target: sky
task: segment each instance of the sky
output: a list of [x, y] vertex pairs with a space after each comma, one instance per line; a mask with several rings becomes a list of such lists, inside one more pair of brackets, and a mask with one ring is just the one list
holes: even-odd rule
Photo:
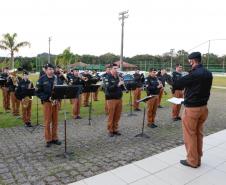
[[[0, 0], [0, 39], [2, 39], [2, 35], [6, 33], [18, 33], [18, 41], [30, 41], [31, 47], [21, 49], [17, 55], [24, 56], [35, 56], [40, 53], [44, 52], [48, 52], [48, 37], [51, 37], [51, 53], [56, 54], [61, 54], [65, 48], [70, 47], [72, 52], [82, 55], [83, 54], [101, 55], [110, 52], [120, 56], [121, 28], [121, 24], [119, 19], [119, 12], [129, 10], [129, 17], [125, 21], [124, 52], [124, 56], [131, 57], [140, 54], [160, 55], [173, 49], [178, 50], [183, 49], [187, 51], [200, 51], [203, 53], [208, 53], [208, 42], [194, 49], [194, 47], [206, 41], [210, 40], [210, 52], [220, 55], [226, 54], [226, 13], [225, 9], [226, 5], [225, 0], [18, 0]], [[7, 51], [0, 50], [0, 56], [9, 56]], [[225, 39], [225, 40], [214, 40], [216, 39]]]

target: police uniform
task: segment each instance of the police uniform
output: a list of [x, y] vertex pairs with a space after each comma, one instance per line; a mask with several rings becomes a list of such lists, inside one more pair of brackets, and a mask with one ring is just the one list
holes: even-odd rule
[[158, 107], [161, 108], [162, 108], [161, 103], [162, 98], [164, 91], [165, 83], [166, 81], [165, 76], [167, 75], [162, 75], [161, 72], [162, 71], [160, 71], [157, 76], [158, 80], [162, 83], [163, 87], [161, 89], [160, 87], [158, 102]]
[[118, 86], [119, 80], [119, 78], [112, 75], [113, 74], [108, 74], [104, 80], [105, 90], [105, 96], [107, 101], [108, 113], [108, 126], [107, 128], [110, 135], [111, 136], [120, 134], [118, 131], [118, 126], [122, 110], [122, 98], [123, 94], [122, 92], [122, 88]]
[[[55, 101], [50, 101], [50, 97], [51, 98], [54, 85], [58, 85], [57, 77], [55, 75], [51, 78], [50, 78], [46, 75], [44, 75], [38, 80], [37, 85], [37, 96], [41, 99], [43, 106], [43, 110], [45, 130], [45, 139], [47, 143], [47, 147], [49, 147], [51, 143], [57, 144], [61, 144], [58, 140], [58, 118], [59, 104], [57, 100]], [[47, 68], [49, 65], [52, 69], [53, 68], [52, 65], [48, 64], [47, 63]]]
[[[88, 107], [89, 103], [90, 92], [83, 92], [83, 105], [84, 107]], [[87, 80], [87, 81], [84, 82], [84, 86], [86, 86], [86, 87], [90, 85], [91, 85], [91, 80], [92, 76], [91, 75], [87, 73], [88, 74], [83, 74], [82, 76], [88, 79]]]
[[[81, 96], [79, 93], [78, 97], [77, 97], [73, 99], [72, 100], [73, 107], [72, 110], [72, 114], [75, 120], [76, 119], [81, 119], [80, 114], [81, 100]], [[72, 76], [71, 76], [70, 80], [70, 84], [73, 85], [79, 85], [84, 86], [84, 81], [79, 77], [74, 75]]]
[[[26, 96], [26, 90], [29, 89], [33, 88], [33, 83], [29, 80], [22, 79], [19, 83], [17, 88], [16, 91], [16, 97], [21, 101], [22, 113], [22, 118], [25, 125], [26, 126], [31, 127], [31, 115], [32, 101], [32, 97], [28, 96]], [[24, 74], [28, 75], [27, 71], [26, 73], [25, 71]]]
[[[21, 78], [17, 76], [10, 76], [7, 81], [7, 84], [9, 89], [11, 101], [12, 111], [13, 116], [19, 116], [20, 114], [20, 100], [17, 99], [15, 95], [15, 91], [19, 82], [21, 81]], [[13, 78], [14, 78], [17, 84], [16, 85], [14, 81], [13, 83]]]
[[[104, 108], [105, 110], [105, 114], [108, 115], [108, 108], [107, 104], [106, 95], [105, 96], [105, 101], [104, 99], [105, 103], [103, 104], [105, 104]], [[110, 73], [107, 73], [107, 72], [103, 74], [102, 76], [103, 82], [105, 80]], [[105, 84], [103, 87], [104, 93], [105, 91]]]
[[[172, 107], [172, 119], [176, 121], [176, 120], [180, 120], [180, 115], [179, 117], [181, 106], [180, 104], [173, 104]], [[173, 97], [179, 98], [183, 98], [183, 88], [177, 87], [179, 88], [172, 87], [172, 91]], [[175, 70], [172, 74], [172, 81], [174, 82], [180, 80], [182, 78], [182, 74], [176, 71]]]
[[208, 112], [207, 103], [209, 99], [212, 82], [213, 76], [212, 78], [212, 73], [205, 69], [201, 63], [201, 52], [192, 52], [188, 57], [189, 60], [195, 60], [199, 61], [193, 67], [189, 74], [174, 82], [173, 85], [174, 89], [181, 88], [185, 88], [184, 95], [184, 107], [185, 105], [184, 111], [182, 115], [182, 123], [184, 140], [185, 146], [187, 153], [187, 160], [180, 160], [181, 164], [192, 167], [197, 167], [201, 165], [202, 150], [203, 142], [203, 131], [204, 123], [208, 116]]
[[135, 111], [139, 111], [140, 110], [139, 107], [139, 103], [136, 101], [139, 100], [141, 97], [141, 92], [144, 80], [144, 78], [141, 74], [137, 73], [135, 73], [134, 75], [133, 73], [134, 80], [136, 84], [136, 88], [133, 92], [133, 107]]
[[10, 111], [11, 110], [10, 107], [10, 93], [9, 88], [7, 83], [6, 83], [9, 76], [7, 73], [4, 73], [0, 76], [3, 77], [1, 78], [5, 80], [5, 84], [3, 84], [1, 88], [2, 88], [3, 102], [3, 107], [6, 112]]
[[158, 102], [158, 98], [160, 90], [160, 88], [158, 88], [159, 83], [157, 77], [154, 77], [148, 76], [146, 81], [147, 87], [147, 96], [151, 95], [155, 96], [147, 101], [147, 116], [148, 126], [152, 128], [158, 127], [155, 124], [156, 110], [157, 112]]
[[[93, 95], [93, 99], [94, 101], [98, 101], [98, 99], [99, 87], [96, 92], [92, 93]], [[100, 77], [96, 72], [93, 76], [93, 77], [96, 81], [100, 81]]]

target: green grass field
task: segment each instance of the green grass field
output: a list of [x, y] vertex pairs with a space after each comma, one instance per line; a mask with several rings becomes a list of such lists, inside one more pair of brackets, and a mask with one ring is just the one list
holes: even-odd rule
[[214, 77], [213, 81], [213, 85], [216, 86], [221, 86], [226, 87], [226, 77]]
[[[17, 119], [13, 117], [11, 113], [3, 113], [2, 100], [2, 92], [0, 95], [0, 113], [1, 111], [0, 118], [0, 128], [4, 128], [17, 126], [18, 125], [22, 125], [23, 123], [21, 119]], [[93, 102], [93, 107], [94, 111], [92, 112], [93, 116], [98, 115], [104, 114], [104, 94], [101, 90], [99, 93], [99, 101]], [[59, 113], [59, 123], [63, 122], [64, 116], [64, 109], [66, 110], [68, 119], [72, 119], [72, 106], [69, 101], [70, 100], [66, 100], [66, 104], [65, 105], [63, 101], [62, 104], [62, 109]], [[32, 110], [32, 123], [36, 125], [37, 113], [37, 97], [33, 97]], [[123, 111], [125, 112], [130, 110], [129, 103], [129, 93], [124, 93], [123, 98]], [[226, 78], [224, 77], [214, 77], [214, 81], [213, 84], [217, 86], [226, 86]], [[169, 106], [170, 104], [166, 100], [171, 97], [171, 94], [169, 88], [165, 88], [168, 93], [167, 95], [163, 95], [162, 103], [160, 103], [164, 106]], [[43, 113], [42, 106], [39, 99], [38, 100], [38, 111], [39, 117], [38, 115], [39, 122], [43, 123]], [[86, 107], [81, 107], [81, 116], [85, 119], [89, 118], [88, 117], [88, 108]], [[31, 75], [30, 78], [34, 83], [35, 84], [37, 79], [37, 75]], [[142, 91], [142, 97], [146, 97], [146, 92]]]
[[[21, 125], [23, 124], [22, 119], [17, 119], [13, 117], [11, 113], [1, 113], [0, 116], [0, 128], [15, 127], [13, 126]], [[98, 97], [99, 97], [99, 101], [94, 101], [93, 103], [93, 107], [94, 111], [92, 112], [93, 116], [98, 115], [105, 114], [104, 111], [104, 93], [100, 90]], [[72, 119], [72, 106], [69, 101], [67, 99], [65, 105], [63, 100], [62, 105], [62, 109], [59, 113], [59, 122], [63, 122], [64, 116], [64, 109], [66, 110], [68, 119]], [[32, 110], [32, 123], [36, 125], [37, 111], [37, 97], [33, 97]], [[130, 110], [129, 103], [129, 93], [124, 93], [123, 96], [123, 111], [128, 111]], [[38, 100], [39, 105], [38, 107], [38, 111], [39, 117], [38, 115], [39, 122], [43, 123], [43, 113], [42, 106], [39, 99]], [[88, 117], [88, 107], [81, 107], [81, 117], [85, 118], [86, 120]], [[163, 96], [162, 105], [165, 106], [169, 104], [166, 100], [172, 94], [168, 93], [167, 97], [166, 95]], [[35, 84], [37, 79], [37, 75], [31, 75], [30, 78], [34, 83]], [[2, 94], [1, 92], [0, 99], [0, 112], [3, 112], [2, 101]], [[142, 91], [142, 97], [145, 97], [146, 93]]]

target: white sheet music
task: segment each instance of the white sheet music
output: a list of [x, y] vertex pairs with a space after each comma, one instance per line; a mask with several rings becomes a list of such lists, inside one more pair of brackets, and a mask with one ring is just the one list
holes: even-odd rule
[[168, 101], [174, 104], [181, 104], [184, 100], [184, 98], [178, 98], [174, 97], [167, 100]]

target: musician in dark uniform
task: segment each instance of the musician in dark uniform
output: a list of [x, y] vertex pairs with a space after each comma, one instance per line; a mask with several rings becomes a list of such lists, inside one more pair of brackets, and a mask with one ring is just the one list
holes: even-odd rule
[[54, 74], [54, 66], [51, 64], [46, 64], [45, 69], [46, 75], [44, 75], [38, 80], [37, 85], [37, 95], [41, 100], [43, 105], [44, 125], [45, 133], [46, 147], [50, 147], [52, 143], [53, 144], [60, 145], [61, 143], [58, 139], [58, 117], [59, 105], [59, 101], [57, 100], [52, 99], [52, 94], [54, 86], [57, 85], [58, 81], [56, 76]]
[[14, 72], [12, 72], [7, 80], [7, 85], [9, 89], [11, 101], [12, 111], [13, 116], [17, 116], [15, 117], [20, 118], [20, 100], [17, 99], [15, 95], [15, 91], [19, 83], [22, 79], [22, 78], [18, 76], [16, 71]]
[[[95, 81], [100, 81], [100, 77], [96, 70], [93, 70], [92, 78], [95, 79], [97, 80]], [[99, 88], [96, 92], [92, 93], [93, 97], [93, 99], [94, 101], [98, 101], [98, 98]]]
[[156, 110], [157, 112], [158, 103], [158, 99], [159, 93], [161, 88], [163, 88], [162, 84], [160, 83], [156, 76], [157, 74], [157, 73], [156, 69], [152, 68], [149, 71], [149, 76], [147, 77], [146, 84], [147, 96], [152, 95], [153, 95], [153, 98], [149, 99], [147, 102], [147, 118], [148, 124], [147, 126], [151, 128], [155, 128], [158, 126], [155, 124]]
[[161, 82], [163, 87], [160, 89], [158, 103], [158, 108], [164, 108], [161, 106], [161, 102], [164, 91], [165, 84], [166, 80], [167, 74], [165, 69], [161, 69], [157, 74], [157, 77], [160, 82]]
[[136, 84], [136, 88], [133, 92], [133, 105], [134, 111], [141, 111], [141, 109], [139, 107], [139, 103], [136, 101], [139, 100], [141, 98], [141, 94], [142, 88], [144, 81], [144, 77], [142, 73], [141, 75], [139, 70], [136, 70], [134, 74], [133, 73], [134, 80]]
[[6, 84], [8, 77], [9, 79], [9, 71], [8, 67], [5, 67], [1, 76], [1, 78], [5, 81], [3, 85], [1, 86], [2, 90], [3, 100], [3, 107], [6, 112], [10, 112], [11, 108], [10, 110], [10, 93], [9, 88], [7, 82]]
[[117, 65], [113, 65], [111, 69], [111, 73], [107, 75], [107, 76], [104, 80], [105, 90], [105, 94], [107, 102], [108, 110], [108, 127], [107, 127], [109, 134], [110, 137], [116, 136], [120, 136], [121, 134], [118, 130], [118, 126], [122, 110], [122, 98], [123, 94], [122, 92], [122, 88], [121, 86], [125, 83], [119, 79], [117, 71], [118, 68]]
[[[182, 66], [180, 64], [176, 64], [176, 69], [172, 74], [172, 81], [174, 82], [180, 80], [182, 77]], [[173, 104], [172, 109], [172, 117], [173, 121], [181, 120], [181, 117], [179, 116], [180, 112], [181, 106], [180, 104]], [[172, 87], [172, 91], [173, 97], [179, 98], [183, 98], [183, 88], [181, 87], [177, 87], [179, 88]]]
[[[81, 96], [79, 93], [78, 97], [77, 97], [73, 99], [72, 98], [73, 109], [72, 107], [72, 112], [74, 119], [81, 119], [80, 113], [81, 101]], [[73, 71], [73, 76], [71, 76], [69, 84], [72, 85], [79, 85], [84, 86], [84, 80], [82, 80], [79, 76], [79, 71], [75, 69]]]
[[203, 130], [204, 124], [208, 116], [208, 112], [207, 103], [209, 99], [212, 82], [213, 77], [211, 72], [204, 68], [201, 62], [201, 52], [193, 52], [188, 56], [189, 62], [192, 68], [189, 74], [173, 82], [173, 88], [177, 89], [180, 88], [185, 88], [184, 93], [184, 107], [185, 105], [184, 111], [182, 115], [182, 122], [184, 141], [187, 154], [186, 160], [182, 160], [179, 162], [183, 165], [195, 168], [199, 167], [201, 164], [202, 151], [203, 143]]
[[25, 90], [34, 88], [33, 84], [28, 78], [28, 73], [29, 72], [25, 71], [23, 73], [23, 79], [20, 81], [16, 90], [16, 97], [21, 101], [22, 113], [22, 119], [26, 127], [32, 127], [31, 120], [31, 114], [32, 102], [32, 98], [31, 96], [27, 96], [26, 92], [28, 92]]
[[[91, 81], [92, 77], [90, 73], [89, 75], [88, 69], [87, 71], [86, 69], [82, 75], [82, 79], [84, 80], [84, 86], [88, 86], [91, 85], [92, 82]], [[83, 92], [83, 105], [84, 107], [88, 107], [89, 102], [90, 92]]]

